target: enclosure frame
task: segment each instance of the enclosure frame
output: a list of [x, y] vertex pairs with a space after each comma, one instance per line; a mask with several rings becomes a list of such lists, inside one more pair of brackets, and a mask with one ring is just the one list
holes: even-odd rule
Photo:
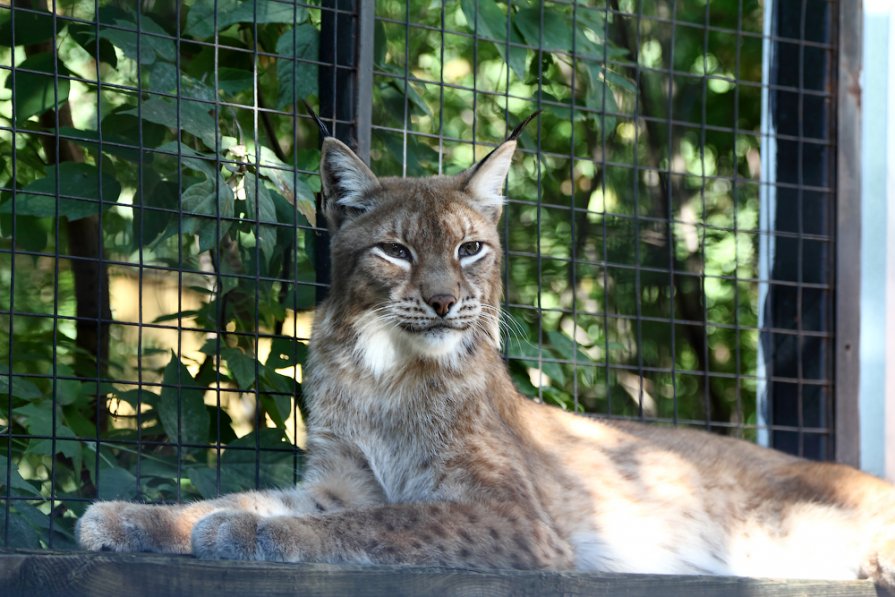
[[855, 298], [861, 279], [861, 93], [863, 25], [863, 0], [852, 2], [840, 0], [838, 13], [837, 118], [835, 141], [837, 145], [836, 186], [836, 265], [835, 322], [836, 344], [834, 368], [835, 392], [835, 451], [836, 461], [860, 467], [859, 378], [860, 372], [860, 301]]

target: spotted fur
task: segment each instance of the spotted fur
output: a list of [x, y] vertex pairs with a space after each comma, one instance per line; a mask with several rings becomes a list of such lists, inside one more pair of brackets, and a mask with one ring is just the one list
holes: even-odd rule
[[317, 311], [305, 388], [309, 412], [309, 457], [303, 483], [298, 488], [231, 495], [178, 507], [101, 502], [90, 507], [77, 526], [80, 545], [90, 549], [192, 553], [203, 558], [219, 558], [503, 568], [827, 578], [869, 577], [891, 588], [895, 579], [895, 490], [892, 485], [845, 466], [810, 462], [735, 440], [694, 431], [589, 419], [525, 400], [515, 390], [499, 353], [500, 247], [497, 226], [502, 202], [500, 194], [516, 142], [511, 138], [471, 170], [457, 176], [416, 179], [377, 178], [345, 145], [328, 138], [323, 147], [321, 172], [332, 239], [333, 281], [330, 296]]

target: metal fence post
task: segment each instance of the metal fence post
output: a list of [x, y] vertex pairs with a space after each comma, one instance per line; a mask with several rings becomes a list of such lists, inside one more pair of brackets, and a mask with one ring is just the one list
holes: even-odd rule
[[[373, 58], [375, 0], [324, 0], [321, 4], [321, 29], [318, 80], [320, 108], [320, 116], [331, 123], [330, 131], [333, 135], [353, 148], [364, 161], [369, 162], [372, 101], [371, 97]], [[329, 257], [329, 234], [321, 230], [317, 235], [315, 246], [315, 265], [318, 283], [324, 284], [317, 287], [317, 302], [326, 297], [331, 276]]]

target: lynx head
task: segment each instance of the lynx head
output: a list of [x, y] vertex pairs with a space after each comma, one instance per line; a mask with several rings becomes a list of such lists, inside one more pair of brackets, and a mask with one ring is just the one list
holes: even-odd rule
[[321, 177], [325, 200], [324, 211], [331, 231], [332, 285], [328, 308], [331, 323], [350, 327], [358, 362], [377, 377], [401, 367], [422, 361], [455, 368], [478, 349], [499, 347], [500, 243], [497, 225], [504, 200], [502, 190], [517, 142], [513, 136], [471, 168], [457, 175], [422, 178], [378, 178], [346, 145], [331, 137], [324, 141], [321, 159]]

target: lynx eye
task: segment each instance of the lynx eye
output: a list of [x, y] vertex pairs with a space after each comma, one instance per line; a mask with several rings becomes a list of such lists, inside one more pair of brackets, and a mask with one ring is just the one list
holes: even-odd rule
[[472, 241], [470, 242], [466, 242], [460, 245], [458, 249], [458, 257], [461, 258], [468, 257], [476, 255], [481, 252], [483, 245], [480, 241]]
[[407, 261], [412, 261], [412, 255], [409, 249], [400, 243], [389, 242], [385, 243], [380, 243], [378, 246], [381, 251], [390, 257]]

